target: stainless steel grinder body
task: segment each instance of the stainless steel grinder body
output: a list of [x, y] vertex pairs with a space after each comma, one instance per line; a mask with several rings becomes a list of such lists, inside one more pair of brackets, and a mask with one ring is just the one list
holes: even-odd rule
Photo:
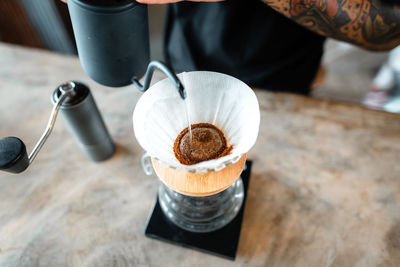
[[[92, 95], [88, 87], [81, 83], [77, 82], [73, 82], [74, 86], [75, 96], [71, 98], [67, 98], [60, 107], [60, 113], [70, 131], [77, 141], [80, 147], [89, 159], [96, 161], [101, 161], [110, 157], [114, 154], [115, 148], [114, 144], [110, 136]], [[55, 103], [61, 95], [60, 86], [53, 92], [52, 99], [53, 103]]]

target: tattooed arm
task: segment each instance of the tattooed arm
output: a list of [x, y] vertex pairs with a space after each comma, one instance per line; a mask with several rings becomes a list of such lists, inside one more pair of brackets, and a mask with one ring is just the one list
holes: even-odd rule
[[400, 44], [400, 0], [262, 0], [274, 9], [303, 26], [319, 34], [355, 44], [371, 50], [387, 50], [395, 47]]

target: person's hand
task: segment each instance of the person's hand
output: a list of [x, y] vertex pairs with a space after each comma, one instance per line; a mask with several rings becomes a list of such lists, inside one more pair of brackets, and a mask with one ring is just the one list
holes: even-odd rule
[[[145, 4], [164, 4], [180, 2], [185, 1], [183, 0], [137, 0], [137, 2]], [[225, 0], [189, 0], [192, 2], [218, 2], [223, 1]]]
[[[174, 3], [184, 1], [182, 0], [137, 0], [137, 2], [145, 4], [161, 4]], [[223, 0], [191, 0], [189, 1], [196, 2], [214, 2], [225, 1]], [[61, 0], [62, 2], [67, 3], [67, 0]]]

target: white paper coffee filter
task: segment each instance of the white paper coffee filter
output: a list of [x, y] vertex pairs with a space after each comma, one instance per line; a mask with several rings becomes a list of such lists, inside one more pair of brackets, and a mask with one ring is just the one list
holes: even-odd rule
[[[135, 135], [139, 143], [149, 155], [172, 167], [192, 171], [198, 169], [215, 169], [228, 163], [239, 159], [243, 154], [248, 152], [256, 141], [259, 129], [260, 116], [257, 98], [251, 88], [241, 81], [228, 75], [214, 72], [202, 71], [186, 72], [177, 75], [184, 85], [188, 97], [183, 101], [174, 85], [167, 79], [162, 80], [149, 88], [138, 101], [133, 114], [133, 122]], [[173, 149], [175, 139], [182, 130], [188, 126], [185, 108], [186, 101], [192, 124], [199, 123], [212, 123], [222, 130], [227, 138], [228, 144], [234, 146], [231, 154], [215, 160], [204, 161], [194, 165], [183, 165], [176, 159]]]

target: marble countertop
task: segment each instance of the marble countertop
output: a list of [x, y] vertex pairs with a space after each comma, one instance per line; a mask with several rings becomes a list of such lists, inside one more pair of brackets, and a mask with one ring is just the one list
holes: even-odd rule
[[46, 125], [51, 108], [50, 95], [59, 84], [68, 80], [83, 81], [89, 85], [117, 147], [117, 154], [103, 163], [95, 163], [86, 159], [60, 117], [52, 134], [33, 164], [20, 176], [0, 172], [0, 266], [250, 266], [400, 266], [400, 116], [366, 109], [358, 106], [281, 93], [277, 94], [256, 90], [261, 110], [261, 126], [257, 143], [248, 156], [253, 161], [252, 176], [247, 199], [237, 257], [234, 262], [192, 250], [179, 247], [144, 237], [145, 223], [154, 202], [159, 182], [155, 176], [145, 176], [139, 163], [143, 151], [134, 138], [131, 115], [140, 94], [133, 86], [118, 89], [103, 87], [91, 81], [83, 72], [77, 58], [13, 46], [0, 44], [0, 136], [18, 136], [25, 142], [30, 152]]

